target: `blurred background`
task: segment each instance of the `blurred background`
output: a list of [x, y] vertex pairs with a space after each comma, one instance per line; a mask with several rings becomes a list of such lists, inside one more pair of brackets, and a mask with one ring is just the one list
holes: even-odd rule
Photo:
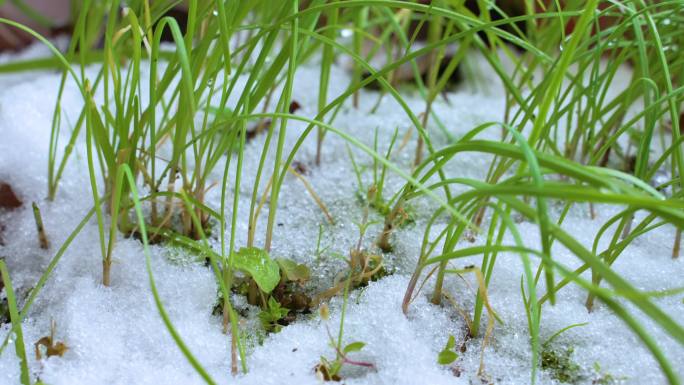
[[[0, 0], [0, 18], [6, 18], [23, 24], [35, 30], [45, 37], [53, 37], [60, 34], [69, 34], [72, 20], [76, 19], [82, 0]], [[32, 37], [23, 31], [0, 23], [0, 52], [17, 51], [23, 49], [33, 41]], [[499, 0], [495, 3], [509, 18], [525, 14], [525, 0]], [[154, 0], [150, 2], [176, 4], [167, 14], [176, 18], [182, 28], [187, 18], [184, 4], [186, 0]], [[479, 13], [478, 0], [468, 0], [464, 2], [468, 9], [475, 14]], [[409, 0], [407, 1], [428, 4], [433, 0]], [[308, 0], [301, 0], [299, 8], [307, 8]], [[493, 13], [493, 19], [500, 19], [500, 15]], [[524, 25], [520, 22], [519, 27], [524, 29]], [[504, 25], [503, 30], [508, 28]]]
[[[68, 32], [68, 25], [70, 24], [71, 16], [77, 11], [73, 8], [76, 2], [68, 0], [0, 0], [0, 17], [16, 21], [30, 27], [45, 36], [52, 36], [64, 32]], [[24, 32], [0, 23], [0, 52], [9, 51], [16, 51], [22, 49], [32, 41], [31, 36]]]

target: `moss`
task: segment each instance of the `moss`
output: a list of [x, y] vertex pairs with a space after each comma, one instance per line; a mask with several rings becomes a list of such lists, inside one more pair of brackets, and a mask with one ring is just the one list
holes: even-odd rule
[[613, 374], [603, 371], [597, 361], [594, 365], [594, 371], [595, 373], [593, 381], [592, 379], [592, 384], [597, 385], [611, 385], [621, 383], [627, 379], [627, 377], [621, 376], [614, 376]]
[[572, 360], [572, 355], [575, 350], [571, 347], [563, 349], [555, 349], [544, 347], [541, 354], [541, 366], [543, 370], [547, 371], [552, 378], [564, 383], [576, 383], [582, 379], [581, 372], [581, 368], [577, 363]]

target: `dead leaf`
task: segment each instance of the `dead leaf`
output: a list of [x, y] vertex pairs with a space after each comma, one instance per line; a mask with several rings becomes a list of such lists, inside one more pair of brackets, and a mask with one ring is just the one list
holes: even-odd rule
[[22, 205], [22, 201], [18, 199], [18, 198], [9, 184], [4, 182], [0, 182], [0, 208], [10, 209], [14, 209], [19, 207]]
[[48, 358], [53, 356], [57, 356], [62, 357], [68, 349], [67, 345], [62, 342], [56, 342], [54, 338], [56, 327], [56, 323], [52, 320], [51, 326], [51, 330], [50, 335], [41, 338], [34, 344], [35, 350], [35, 355], [37, 360], [42, 360], [41, 347], [42, 345], [45, 349], [45, 353]]

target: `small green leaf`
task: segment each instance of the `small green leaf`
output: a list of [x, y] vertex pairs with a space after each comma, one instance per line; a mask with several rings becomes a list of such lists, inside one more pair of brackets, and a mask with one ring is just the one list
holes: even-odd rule
[[282, 308], [280, 303], [275, 299], [271, 297], [268, 302], [269, 310], [274, 317], [277, 317], [277, 319], [280, 319], [284, 317], [289, 313], [289, 309], [283, 307]]
[[450, 350], [444, 350], [439, 353], [438, 358], [438, 363], [442, 365], [446, 365], [450, 364], [455, 361], [458, 357], [458, 355], [454, 352]]
[[246, 248], [241, 248], [235, 255], [234, 264], [235, 268], [244, 272], [251, 276], [262, 291], [269, 293], [274, 289], [280, 280], [280, 274], [278, 264], [271, 259], [266, 251], [255, 247], [250, 247]]
[[259, 318], [264, 329], [268, 332], [278, 332], [284, 327], [277, 322], [282, 319], [288, 315], [289, 309], [282, 307], [280, 303], [271, 296], [268, 301], [268, 307], [266, 310], [262, 310], [258, 315], [258, 319]]
[[438, 355], [438, 363], [442, 365], [447, 365], [452, 363], [458, 358], [458, 354], [453, 351], [455, 347], [455, 339], [453, 335], [449, 335], [448, 340], [444, 348]]
[[303, 264], [298, 264], [290, 259], [277, 258], [276, 261], [280, 267], [283, 274], [287, 281], [291, 281], [300, 283], [304, 283], [310, 279], [310, 271], [308, 267]]
[[450, 335], [446, 345], [445, 348], [445, 350], [453, 350], [455, 346], [455, 339], [453, 335]]
[[343, 350], [345, 354], [348, 353], [356, 351], [360, 351], [365, 345], [365, 343], [363, 342], [354, 342], [345, 346]]

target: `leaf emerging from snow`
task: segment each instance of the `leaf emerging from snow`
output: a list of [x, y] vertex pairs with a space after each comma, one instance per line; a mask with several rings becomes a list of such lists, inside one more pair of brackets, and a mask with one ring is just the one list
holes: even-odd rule
[[269, 293], [273, 290], [280, 280], [280, 273], [278, 264], [270, 258], [267, 252], [262, 249], [254, 247], [242, 248], [236, 253], [234, 263], [235, 268], [244, 272], [251, 276], [262, 291]]

